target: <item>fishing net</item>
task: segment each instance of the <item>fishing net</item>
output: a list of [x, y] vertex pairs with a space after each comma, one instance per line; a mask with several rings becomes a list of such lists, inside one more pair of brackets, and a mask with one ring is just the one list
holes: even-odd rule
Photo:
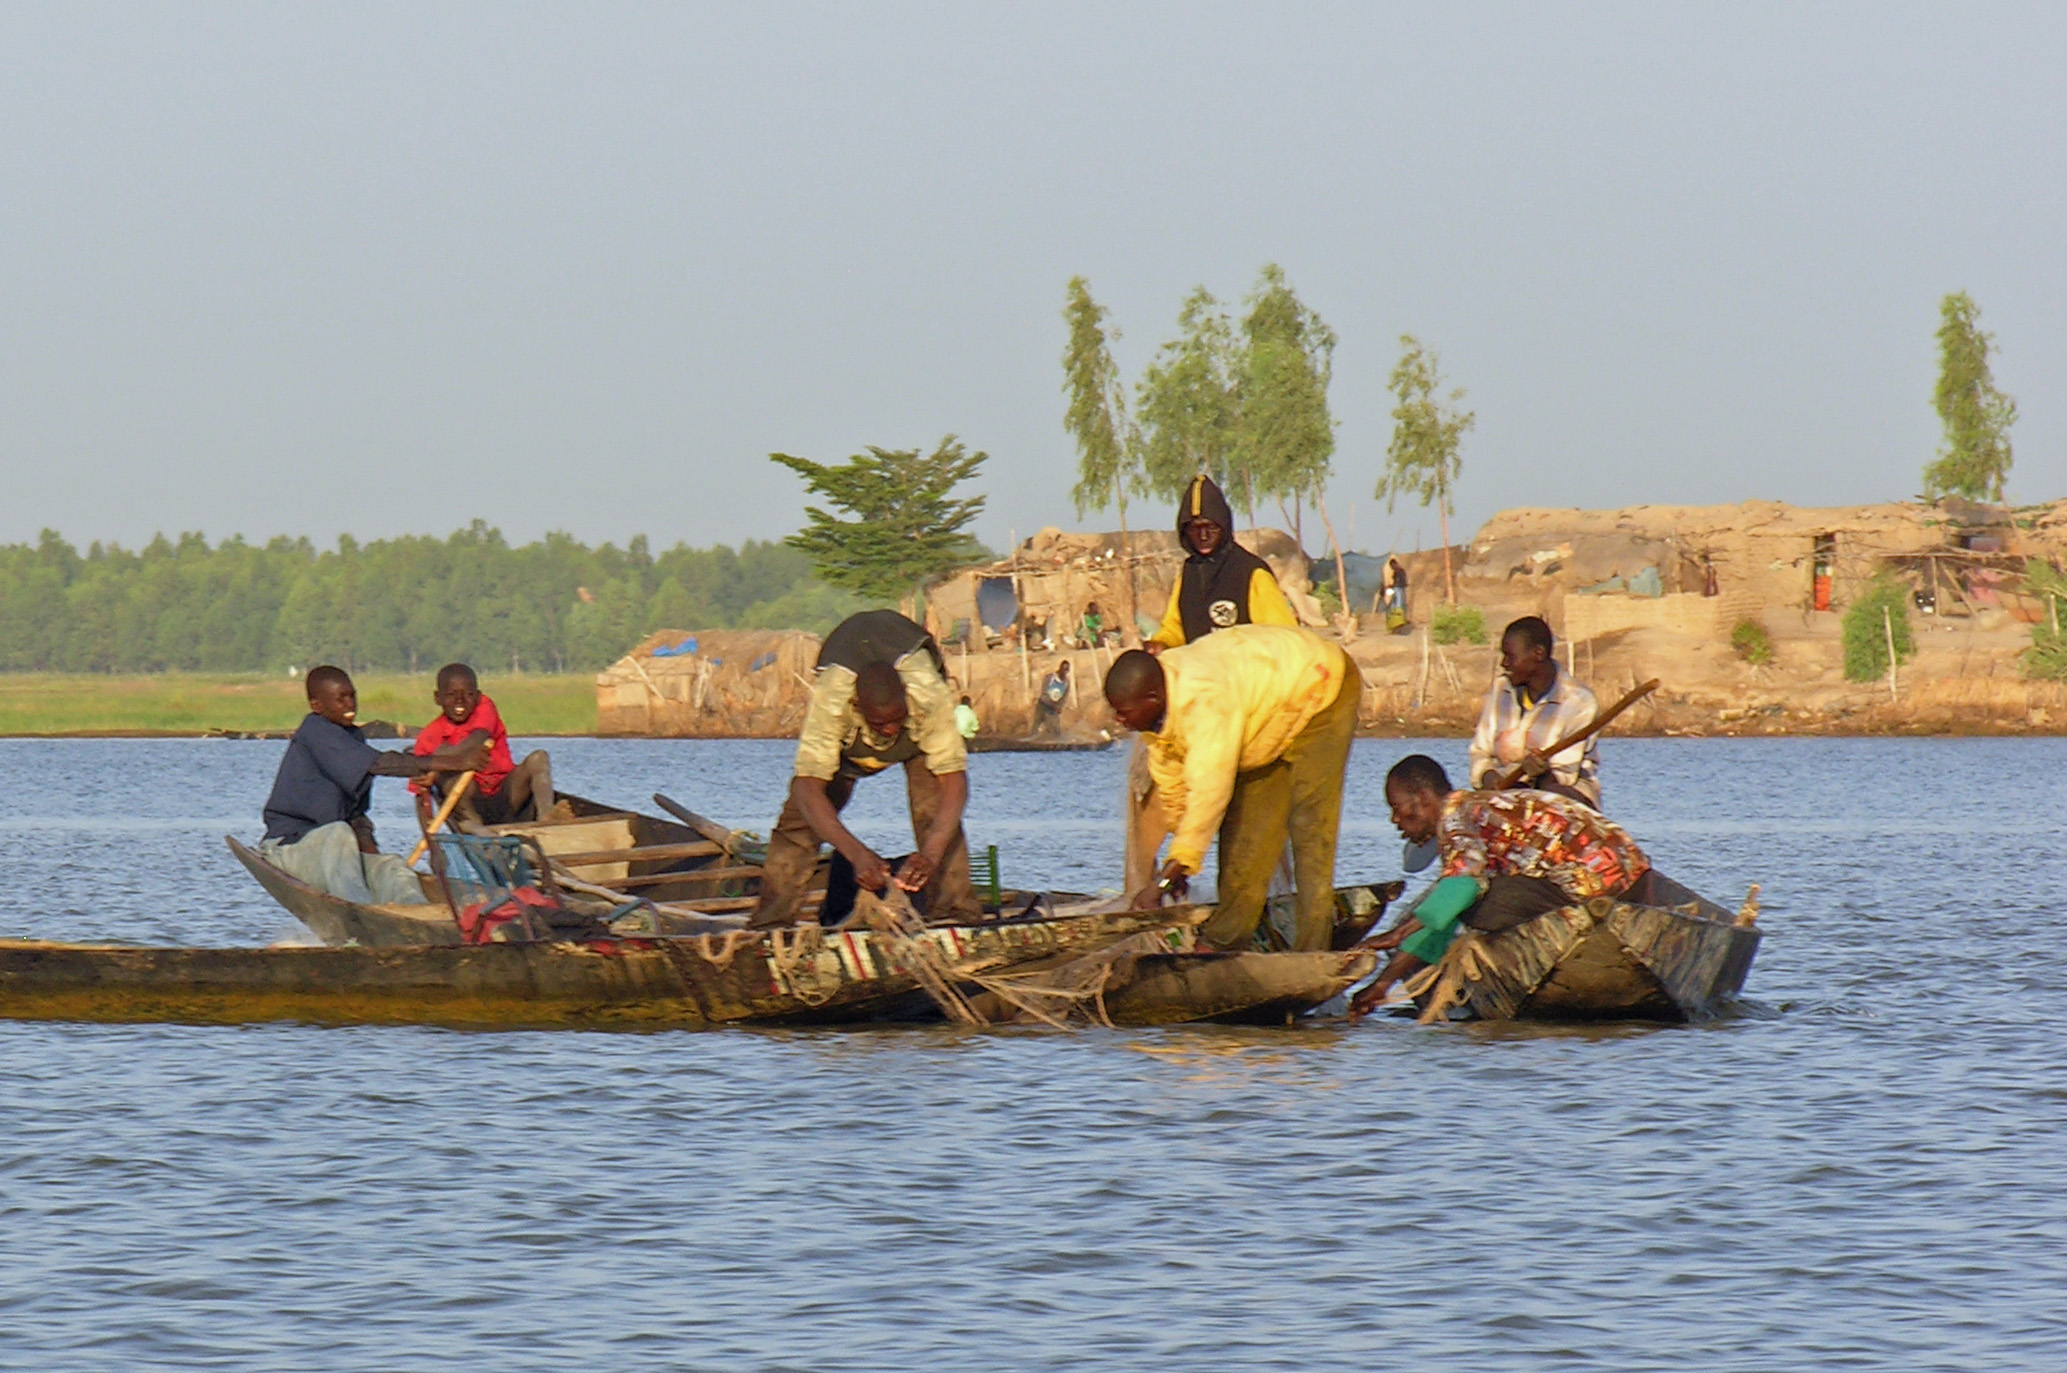
[[1144, 953], [1189, 951], [1194, 942], [1189, 928], [1174, 939], [1165, 931], [1148, 931], [1128, 937], [1107, 948], [1048, 968], [1022, 972], [976, 973], [954, 967], [944, 947], [923, 937], [925, 928], [905, 893], [893, 886], [882, 895], [863, 891], [857, 902], [856, 919], [888, 942], [894, 960], [912, 973], [923, 989], [951, 1022], [968, 1025], [1031, 1023], [1058, 1029], [1113, 1026], [1103, 1001], [1104, 993], [1130, 980], [1133, 960]]

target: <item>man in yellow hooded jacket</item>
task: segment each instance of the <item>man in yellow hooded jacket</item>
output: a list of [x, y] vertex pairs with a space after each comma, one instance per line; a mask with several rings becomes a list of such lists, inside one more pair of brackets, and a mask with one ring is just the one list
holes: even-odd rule
[[1177, 507], [1177, 530], [1186, 552], [1161, 623], [1144, 645], [1150, 653], [1199, 641], [1215, 631], [1249, 623], [1294, 626], [1298, 622], [1287, 599], [1265, 560], [1234, 542], [1232, 512], [1223, 492], [1208, 476], [1196, 476]]
[[1147, 737], [1150, 770], [1173, 822], [1172, 843], [1158, 880], [1135, 895], [1136, 908], [1152, 907], [1167, 893], [1182, 894], [1217, 834], [1220, 843], [1217, 913], [1200, 932], [1202, 942], [1224, 950], [1247, 947], [1260, 920], [1271, 877], [1289, 837], [1298, 892], [1295, 949], [1327, 949], [1333, 922], [1334, 865], [1345, 771], [1361, 693], [1359, 670], [1340, 647], [1300, 628], [1239, 624], [1154, 656], [1138, 650], [1120, 655], [1106, 678], [1105, 695], [1120, 720]]

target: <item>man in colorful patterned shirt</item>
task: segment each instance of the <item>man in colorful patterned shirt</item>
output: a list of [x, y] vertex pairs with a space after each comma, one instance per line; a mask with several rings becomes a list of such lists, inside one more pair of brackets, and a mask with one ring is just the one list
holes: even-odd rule
[[1486, 933], [1509, 929], [1552, 910], [1604, 896], [1627, 896], [1650, 871], [1650, 862], [1628, 833], [1589, 807], [1564, 796], [1539, 790], [1457, 791], [1437, 761], [1419, 754], [1402, 759], [1387, 776], [1386, 794], [1396, 828], [1412, 843], [1437, 842], [1442, 875], [1402, 923], [1365, 943], [1376, 950], [1400, 950], [1375, 981], [1351, 1002], [1353, 1015], [1375, 1008], [1395, 981], [1440, 958], [1461, 924]]
[[1509, 623], [1501, 639], [1501, 675], [1489, 693], [1470, 746], [1470, 781], [1476, 789], [1490, 786], [1517, 765], [1522, 768], [1527, 785], [1567, 796], [1600, 810], [1599, 758], [1596, 739], [1547, 757], [1544, 751], [1593, 723], [1600, 709], [1593, 693], [1557, 667], [1551, 630], [1543, 619], [1531, 615]]

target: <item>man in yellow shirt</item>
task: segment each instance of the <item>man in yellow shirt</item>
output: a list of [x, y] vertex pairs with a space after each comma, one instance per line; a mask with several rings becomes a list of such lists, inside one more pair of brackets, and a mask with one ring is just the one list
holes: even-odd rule
[[[1173, 586], [1161, 625], [1142, 645], [1150, 654], [1196, 642], [1221, 629], [1248, 624], [1297, 626], [1296, 616], [1265, 560], [1234, 542], [1232, 511], [1222, 491], [1208, 476], [1196, 476], [1177, 506], [1177, 531], [1188, 554]], [[1168, 830], [1167, 813], [1138, 748], [1130, 764], [1126, 884], [1147, 881], [1155, 854]]]
[[1160, 626], [1144, 645], [1152, 653], [1198, 641], [1214, 631], [1244, 624], [1297, 626], [1297, 619], [1265, 560], [1234, 542], [1232, 513], [1224, 494], [1210, 478], [1202, 475], [1196, 477], [1178, 506], [1177, 529], [1187, 552]]
[[1297, 950], [1327, 949], [1333, 922], [1334, 867], [1345, 770], [1362, 688], [1357, 666], [1339, 647], [1299, 628], [1254, 624], [1222, 628], [1199, 641], [1153, 655], [1137, 650], [1119, 656], [1108, 675], [1104, 691], [1119, 720], [1146, 735], [1151, 773], [1173, 822], [1174, 836], [1158, 882], [1135, 895], [1136, 908], [1153, 907], [1166, 891], [1182, 893], [1217, 834], [1220, 843], [1218, 907], [1200, 934], [1202, 942], [1227, 950], [1247, 947], [1262, 915], [1268, 885], [1289, 837], [1297, 886]]

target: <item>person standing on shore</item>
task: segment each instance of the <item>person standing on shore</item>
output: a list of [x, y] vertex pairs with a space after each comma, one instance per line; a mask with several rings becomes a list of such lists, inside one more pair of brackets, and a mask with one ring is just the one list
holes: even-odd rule
[[1500, 645], [1501, 674], [1488, 694], [1469, 749], [1471, 787], [1490, 788], [1500, 774], [1519, 765], [1529, 787], [1549, 791], [1600, 810], [1599, 754], [1596, 738], [1546, 757], [1543, 751], [1592, 724], [1600, 711], [1594, 694], [1557, 667], [1551, 630], [1541, 617], [1529, 616], [1512, 621], [1504, 630]]
[[310, 711], [288, 744], [263, 812], [267, 830], [257, 850], [269, 863], [310, 886], [356, 904], [395, 903], [422, 904], [425, 900], [417, 874], [398, 856], [379, 852], [369, 811], [374, 776], [426, 778], [481, 770], [491, 755], [485, 732], [422, 754], [380, 750], [366, 743], [356, 723], [357, 697], [351, 677], [339, 667], [325, 665], [312, 669], [304, 679]]
[[1388, 634], [1402, 634], [1408, 631], [1408, 574], [1396, 556], [1390, 556], [1387, 561], [1382, 580], [1384, 610]]
[[1035, 717], [1033, 733], [1035, 737], [1060, 736], [1062, 715], [1070, 693], [1071, 663], [1065, 658], [1044, 680], [1035, 703]]
[[[938, 644], [924, 628], [893, 610], [874, 610], [848, 617], [826, 637], [799, 742], [788, 796], [770, 838], [752, 928], [767, 929], [795, 924], [823, 841], [835, 849], [835, 863], [851, 867], [851, 876], [836, 871], [834, 881], [881, 893], [894, 880], [932, 921], [979, 916], [962, 825], [968, 794], [964, 741], [955, 723], [955, 704]], [[902, 764], [918, 849], [895, 869], [848, 830], [839, 817], [858, 780]]]

